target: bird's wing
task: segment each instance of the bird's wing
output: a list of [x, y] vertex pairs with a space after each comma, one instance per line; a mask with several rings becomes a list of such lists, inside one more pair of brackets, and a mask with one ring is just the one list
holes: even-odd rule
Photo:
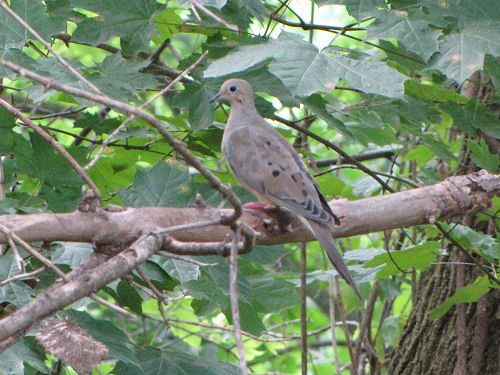
[[264, 124], [252, 124], [248, 126], [240, 126], [227, 134], [222, 150], [232, 171], [241, 184], [248, 188], [258, 195], [288, 209], [293, 212], [306, 218], [321, 223], [330, 224], [337, 220], [320, 191], [317, 185], [293, 147], [273, 128], [263, 120]]

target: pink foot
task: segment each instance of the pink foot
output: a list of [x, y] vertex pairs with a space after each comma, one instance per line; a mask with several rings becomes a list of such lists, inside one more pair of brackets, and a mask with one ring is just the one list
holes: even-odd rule
[[267, 205], [261, 202], [257, 201], [255, 202], [250, 202], [243, 204], [242, 208], [243, 207], [245, 209], [264, 210], [272, 208], [275, 208], [275, 206]]

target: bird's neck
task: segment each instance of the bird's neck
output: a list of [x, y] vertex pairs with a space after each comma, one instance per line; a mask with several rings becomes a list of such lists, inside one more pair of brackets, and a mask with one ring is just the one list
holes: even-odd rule
[[231, 103], [231, 110], [230, 115], [228, 121], [234, 121], [239, 122], [243, 119], [249, 118], [253, 118], [255, 116], [260, 116], [257, 111], [253, 102], [242, 103], [238, 101], [234, 101], [236, 102]]

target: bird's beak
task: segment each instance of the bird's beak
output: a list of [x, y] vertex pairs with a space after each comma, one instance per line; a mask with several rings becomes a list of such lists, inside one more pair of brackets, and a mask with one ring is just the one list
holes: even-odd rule
[[221, 95], [219, 92], [218, 94], [217, 94], [212, 98], [208, 101], [211, 103], [213, 103], [219, 99]]

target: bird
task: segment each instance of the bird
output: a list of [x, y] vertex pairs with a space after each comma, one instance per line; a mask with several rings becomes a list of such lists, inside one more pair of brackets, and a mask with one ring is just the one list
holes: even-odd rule
[[241, 185], [256, 195], [261, 203], [266, 205], [284, 207], [299, 217], [320, 243], [337, 271], [355, 291], [361, 301], [361, 294], [348, 269], [337, 247], [331, 232], [331, 226], [335, 224], [339, 225], [340, 221], [328, 204], [318, 185], [291, 144], [259, 114], [255, 107], [253, 89], [247, 81], [240, 79], [229, 79], [222, 84], [219, 91], [210, 101], [214, 102], [224, 99], [229, 102], [231, 109], [224, 131], [221, 146], [221, 150], [230, 170]]

